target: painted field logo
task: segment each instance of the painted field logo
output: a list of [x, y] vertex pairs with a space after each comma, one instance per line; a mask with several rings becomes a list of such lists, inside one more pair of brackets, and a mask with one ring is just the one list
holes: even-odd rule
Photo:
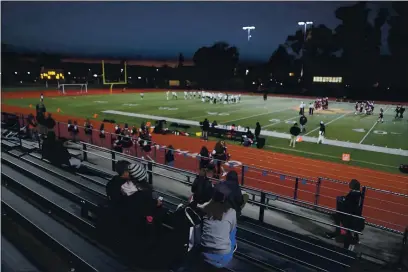
[[366, 130], [362, 128], [357, 128], [359, 129], [351, 129], [356, 132], [362, 133], [366, 132]]
[[238, 161], [235, 161], [231, 160], [227, 162], [225, 162], [225, 165], [231, 167], [231, 168], [240, 167], [242, 166], [242, 163]]
[[179, 109], [177, 108], [163, 107], [159, 107], [159, 110], [165, 110], [174, 111]]
[[284, 122], [287, 124], [294, 124], [297, 122], [292, 120], [288, 120]]
[[270, 119], [269, 122], [277, 123], [281, 121], [280, 119]]
[[226, 116], [231, 115], [229, 113], [225, 113], [213, 112], [207, 112], [207, 114], [211, 115]]

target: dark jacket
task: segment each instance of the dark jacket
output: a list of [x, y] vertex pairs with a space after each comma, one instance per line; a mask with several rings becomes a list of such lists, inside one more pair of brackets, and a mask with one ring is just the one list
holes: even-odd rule
[[302, 125], [305, 125], [307, 122], [308, 121], [306, 117], [305, 116], [301, 116], [303, 117], [300, 117], [299, 123]]
[[208, 120], [204, 120], [203, 124], [202, 125], [202, 130], [205, 131], [209, 131], [210, 125], [209, 121]]
[[63, 146], [63, 144], [61, 141], [48, 138], [44, 140], [42, 147], [42, 156], [43, 158], [48, 160], [53, 164], [59, 166], [63, 164], [70, 166], [69, 159], [72, 157], [69, 153], [67, 148]]
[[202, 204], [207, 202], [212, 199], [213, 191], [213, 186], [211, 181], [206, 177], [202, 177], [198, 176], [194, 181], [192, 185], [191, 191], [193, 194], [193, 199], [195, 203]]
[[175, 161], [174, 160], [174, 157], [173, 150], [167, 150], [165, 156], [165, 161], [166, 163], [171, 162]]
[[244, 202], [241, 190], [238, 179], [238, 174], [234, 171], [232, 171], [228, 173], [226, 177], [226, 181], [223, 183], [229, 188], [231, 192], [229, 196], [228, 195], [228, 200], [233, 209], [235, 209], [238, 215], [242, 214], [241, 213], [241, 208]]
[[261, 126], [256, 126], [255, 131], [255, 136], [258, 138], [260, 134], [261, 130]]
[[[337, 210], [346, 213], [358, 216], [362, 216], [361, 203], [361, 199], [362, 195], [360, 191], [351, 190], [346, 196], [340, 198], [337, 204]], [[364, 223], [365, 223], [364, 219], [358, 218], [344, 214], [340, 214], [341, 220], [344, 227], [350, 228], [361, 232], [364, 228]]]
[[322, 133], [320, 134], [325, 135], [325, 125], [324, 124], [320, 124], [320, 130]]
[[299, 127], [296, 126], [292, 126], [290, 129], [290, 134], [294, 136], [298, 136], [301, 132]]

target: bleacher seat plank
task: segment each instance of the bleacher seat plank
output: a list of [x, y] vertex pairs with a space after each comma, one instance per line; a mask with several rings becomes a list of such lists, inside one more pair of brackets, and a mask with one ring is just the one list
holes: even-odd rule
[[17, 248], [2, 235], [1, 240], [1, 271], [4, 272], [40, 272]]
[[19, 217], [21, 221], [23, 221], [37, 231], [47, 237], [56, 244], [59, 245], [60, 250], [64, 250], [71, 255], [77, 264], [81, 266], [77, 271], [85, 271], [114, 272], [129, 271], [128, 268], [119, 263], [97, 247], [88, 242], [74, 232], [50, 217], [20, 197], [3, 186], [2, 187], [2, 208], [11, 216]]
[[[13, 167], [19, 168], [24, 172], [37, 179], [45, 181], [55, 189], [57, 189], [61, 193], [63, 192], [66, 196], [70, 196], [75, 198], [81, 201], [81, 200], [86, 198], [89, 203], [94, 206], [98, 206], [98, 197], [93, 194], [79, 188], [66, 181], [60, 179], [36, 167], [2, 152], [2, 162]], [[100, 193], [102, 193], [103, 189], [100, 189]]]

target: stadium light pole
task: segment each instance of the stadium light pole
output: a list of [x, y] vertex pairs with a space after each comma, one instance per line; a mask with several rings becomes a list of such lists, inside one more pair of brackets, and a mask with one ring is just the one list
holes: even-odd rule
[[247, 31], [247, 36], [248, 34], [247, 38], [249, 42], [251, 37], [252, 37], [250, 33], [252, 32], [250, 31], [255, 29], [255, 26], [246, 26], [242, 28], [243, 30]]
[[[303, 59], [304, 51], [304, 45], [306, 41], [307, 37], [306, 38], [307, 30], [307, 26], [309, 25], [313, 25], [313, 22], [311, 21], [302, 21], [298, 22], [299, 27], [300, 26], [304, 26], [304, 42], [302, 48], [302, 57]], [[302, 60], [302, 64], [301, 71], [299, 80], [300, 82], [300, 78], [304, 77], [303, 76], [303, 62]]]

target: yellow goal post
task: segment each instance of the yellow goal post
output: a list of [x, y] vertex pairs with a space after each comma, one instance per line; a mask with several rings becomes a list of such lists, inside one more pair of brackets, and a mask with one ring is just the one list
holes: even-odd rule
[[105, 63], [103, 59], [102, 61], [102, 72], [103, 84], [106, 85], [110, 85], [110, 94], [112, 94], [113, 90], [113, 86], [116, 85], [126, 85], [127, 83], [127, 62], [124, 62], [124, 69], [123, 67], [124, 73], [124, 81], [116, 82], [108, 82], [106, 79], [105, 67]]

